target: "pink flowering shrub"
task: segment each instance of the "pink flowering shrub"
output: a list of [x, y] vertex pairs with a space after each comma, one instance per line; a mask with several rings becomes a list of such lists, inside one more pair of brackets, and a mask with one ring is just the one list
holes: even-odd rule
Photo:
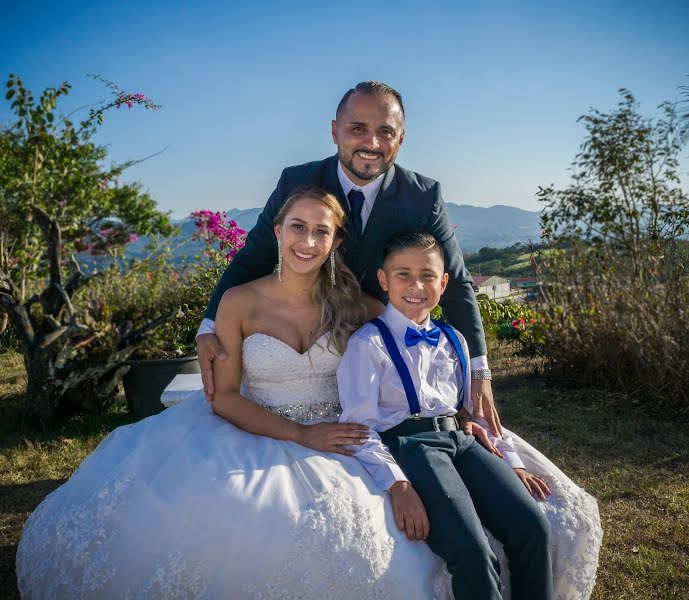
[[246, 231], [238, 226], [237, 222], [232, 219], [228, 220], [225, 212], [215, 212], [208, 210], [202, 210], [191, 213], [197, 227], [193, 237], [203, 241], [207, 244], [206, 257], [211, 254], [217, 243], [219, 252], [224, 253], [228, 261], [232, 260], [239, 250], [244, 246]]
[[126, 105], [130, 109], [135, 105], [142, 105], [149, 110], [156, 110], [160, 107], [149, 98], [140, 93], [134, 94], [121, 92], [116, 95], [115, 105], [118, 110], [122, 105]]

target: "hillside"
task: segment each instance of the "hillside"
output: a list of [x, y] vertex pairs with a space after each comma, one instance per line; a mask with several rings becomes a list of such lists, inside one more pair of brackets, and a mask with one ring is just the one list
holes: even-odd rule
[[531, 277], [535, 274], [531, 261], [532, 253], [540, 252], [546, 255], [550, 250], [544, 250], [541, 244], [531, 244], [519, 242], [506, 248], [482, 247], [476, 254], [466, 253], [465, 258], [465, 265], [472, 275], [496, 275], [510, 278]]

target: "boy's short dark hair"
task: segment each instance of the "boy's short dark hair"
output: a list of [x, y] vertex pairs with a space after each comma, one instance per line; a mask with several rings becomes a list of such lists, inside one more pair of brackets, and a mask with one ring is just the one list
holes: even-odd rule
[[432, 235], [426, 232], [418, 232], [410, 231], [408, 232], [402, 232], [395, 234], [388, 239], [383, 249], [382, 260], [383, 265], [390, 256], [405, 249], [412, 248], [416, 248], [437, 253], [444, 262], [445, 257], [443, 248], [439, 241]]

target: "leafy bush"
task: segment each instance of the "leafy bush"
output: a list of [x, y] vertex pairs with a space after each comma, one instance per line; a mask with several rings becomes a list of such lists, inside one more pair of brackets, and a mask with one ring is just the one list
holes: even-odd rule
[[480, 294], [477, 298], [485, 333], [502, 342], [513, 342], [519, 344], [520, 349], [530, 354], [538, 353], [543, 342], [543, 337], [537, 313], [530, 305], [514, 302], [510, 300], [500, 302], [490, 299], [486, 294]]

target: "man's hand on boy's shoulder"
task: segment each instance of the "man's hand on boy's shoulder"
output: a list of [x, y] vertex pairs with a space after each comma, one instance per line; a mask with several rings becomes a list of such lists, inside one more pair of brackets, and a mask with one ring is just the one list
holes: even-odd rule
[[409, 540], [422, 540], [428, 537], [430, 530], [430, 526], [427, 514], [424, 506], [419, 496], [412, 486], [408, 481], [397, 481], [389, 488], [396, 524], [401, 531], [405, 531]]
[[488, 422], [491, 432], [497, 437], [502, 437], [502, 427], [498, 413], [494, 403], [492, 388], [490, 380], [476, 379], [472, 379], [471, 384], [471, 392], [473, 411], [477, 418], [483, 418]]

